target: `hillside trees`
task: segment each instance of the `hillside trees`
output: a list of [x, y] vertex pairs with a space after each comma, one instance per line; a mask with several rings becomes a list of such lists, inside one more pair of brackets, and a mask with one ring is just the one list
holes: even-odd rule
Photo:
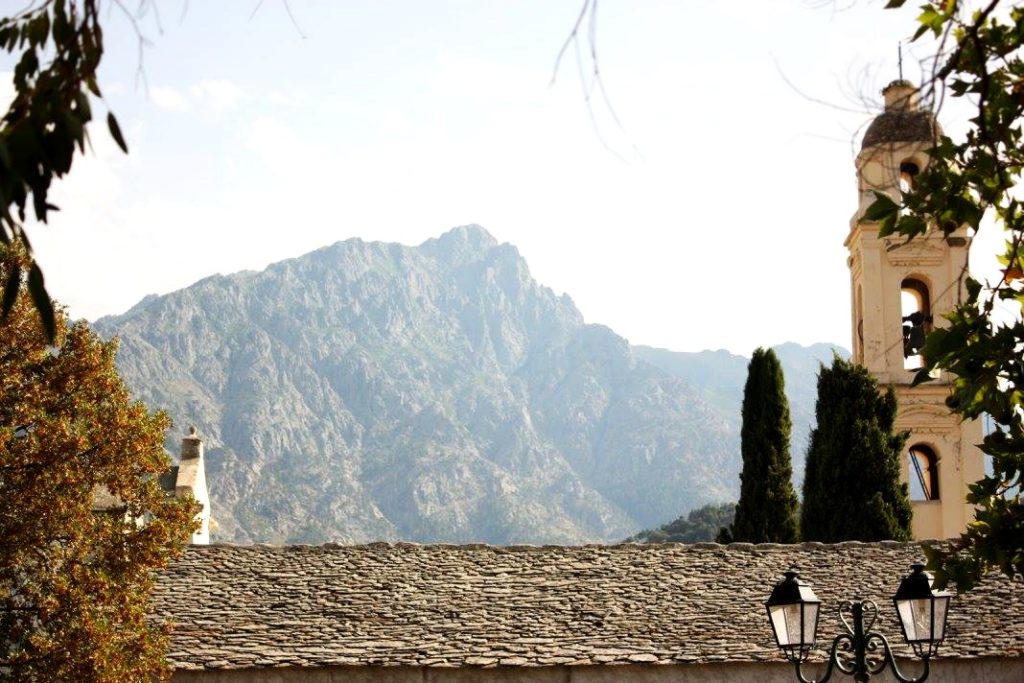
[[733, 541], [791, 543], [797, 540], [797, 497], [791, 481], [792, 469], [789, 446], [791, 429], [791, 421], [781, 365], [772, 349], [757, 348], [749, 364], [742, 405], [741, 447], [742, 463], [740, 497], [731, 526], [724, 528], [718, 538], [723, 542]]
[[906, 485], [899, 482], [901, 453], [907, 435], [892, 433], [896, 410], [896, 398], [891, 388], [882, 395], [874, 378], [862, 367], [836, 357], [831, 367], [822, 367], [819, 375], [816, 408], [817, 425], [812, 432], [807, 456], [801, 515], [801, 534], [804, 540], [830, 542], [851, 541], [910, 540], [911, 509]]
[[[1009, 576], [1024, 573], [1024, 501], [1021, 497], [1024, 472], [1024, 327], [1020, 316], [1024, 297], [1024, 204], [1018, 187], [1024, 163], [1022, 124], [1024, 117], [1024, 9], [1018, 4], [992, 0], [976, 5], [955, 0], [929, 0], [918, 6], [916, 41], [935, 40], [934, 59], [926, 69], [925, 94], [938, 104], [947, 96], [965, 103], [971, 112], [965, 137], [959, 141], [943, 136], [931, 153], [933, 159], [898, 202], [879, 194], [867, 217], [880, 222], [880, 233], [912, 237], [934, 228], [949, 232], [965, 225], [973, 235], [981, 228], [1006, 230], [1007, 241], [1001, 257], [1002, 275], [985, 284], [966, 275], [966, 297], [948, 317], [947, 324], [928, 335], [923, 353], [925, 364], [915, 381], [929, 381], [936, 368], [951, 372], [952, 392], [947, 404], [967, 420], [989, 415], [995, 426], [980, 446], [992, 459], [992, 473], [970, 487], [967, 501], [977, 506], [976, 519], [947, 553], [927, 550], [939, 586], [953, 579], [961, 589], [968, 589], [987, 571], [996, 569]], [[901, 8], [905, 0], [889, 0], [887, 8]]]
[[675, 542], [684, 543], [706, 542], [714, 540], [719, 529], [732, 523], [736, 507], [734, 503], [711, 503], [695, 509], [671, 522], [654, 529], [645, 530], [626, 540], [626, 542], [657, 543]]
[[[99, 20], [99, 0], [47, 0], [33, 4], [10, 17], [0, 17], [0, 48], [18, 58], [13, 74], [14, 98], [0, 122], [0, 245], [17, 244], [31, 257], [31, 247], [23, 225], [29, 208], [38, 221], [45, 223], [50, 212], [58, 208], [48, 201], [52, 181], [69, 173], [76, 152], [84, 152], [88, 138], [86, 126], [92, 119], [90, 95], [101, 97], [96, 74], [103, 52], [103, 38]], [[49, 340], [55, 339], [56, 317], [39, 265], [30, 258], [4, 274], [0, 282], [2, 293], [1, 319], [9, 313], [20, 289], [26, 285]], [[125, 152], [127, 148], [114, 114], [107, 113], [107, 124], [110, 134]], [[23, 268], [28, 278], [21, 277]]]
[[[50, 345], [24, 291], [11, 302], [7, 317], [0, 322], [0, 670], [5, 678], [16, 681], [148, 681], [166, 673], [162, 659], [164, 637], [146, 618], [146, 607], [154, 571], [187, 541], [194, 527], [195, 503], [166, 497], [156, 478], [170, 466], [162, 445], [168, 419], [131, 400], [114, 367], [116, 343], [99, 341], [84, 322], [70, 324], [60, 310], [55, 311], [55, 345]], [[0, 247], [0, 275], [9, 279], [16, 270], [24, 271], [24, 256]], [[109, 503], [105, 512], [93, 511], [95, 493], [102, 493]]]

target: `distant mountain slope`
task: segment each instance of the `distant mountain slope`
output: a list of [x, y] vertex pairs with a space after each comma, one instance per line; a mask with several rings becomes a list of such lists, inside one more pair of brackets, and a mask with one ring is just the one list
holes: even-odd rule
[[[704, 400], [727, 415], [732, 415], [738, 431], [743, 392], [749, 359], [723, 350], [695, 352], [678, 352], [646, 346], [633, 346], [635, 357], [701, 388], [701, 395]], [[814, 411], [817, 389], [817, 373], [821, 364], [830, 364], [835, 352], [845, 359], [851, 354], [845, 349], [826, 344], [816, 344], [806, 347], [790, 342], [773, 347], [784, 369], [785, 386], [793, 423], [791, 453], [794, 463], [794, 478], [799, 488], [802, 483], [805, 457], [809, 434], [815, 420]]]
[[728, 407], [729, 386], [707, 391], [682, 373], [637, 359], [645, 356], [607, 328], [586, 324], [571, 300], [535, 283], [514, 246], [499, 244], [479, 226], [466, 226], [415, 247], [350, 240], [253, 272], [213, 276], [175, 293], [145, 299], [127, 313], [95, 322], [100, 334], [122, 338], [118, 366], [139, 397], [170, 412], [178, 430], [167, 437], [173, 444], [192, 423], [206, 440], [213, 511], [221, 540], [278, 542], [359, 541], [400, 538], [421, 541], [554, 542], [615, 541], [708, 502], [733, 499], [737, 488], [739, 403]]

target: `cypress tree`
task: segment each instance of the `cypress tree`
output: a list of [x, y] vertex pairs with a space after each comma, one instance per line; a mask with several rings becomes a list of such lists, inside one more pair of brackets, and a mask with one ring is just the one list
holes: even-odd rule
[[757, 348], [749, 364], [742, 406], [741, 450], [743, 464], [740, 494], [733, 524], [719, 534], [719, 541], [766, 542], [791, 543], [797, 541], [797, 497], [792, 484], [792, 467], [789, 448], [791, 421], [781, 366], [773, 350]]
[[801, 533], [804, 540], [834, 542], [849, 541], [910, 540], [911, 509], [906, 485], [899, 482], [900, 460], [907, 435], [892, 433], [896, 412], [896, 399], [891, 387], [882, 394], [875, 379], [862, 367], [835, 357], [831, 369], [823, 366], [819, 374], [816, 408], [817, 426], [812, 430], [806, 463], [801, 516]]

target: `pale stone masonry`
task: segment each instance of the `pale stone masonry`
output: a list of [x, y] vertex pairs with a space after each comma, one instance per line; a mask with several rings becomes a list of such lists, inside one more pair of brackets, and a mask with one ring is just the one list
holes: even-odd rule
[[984, 476], [984, 457], [978, 446], [983, 439], [981, 421], [964, 420], [945, 405], [951, 391], [949, 374], [941, 374], [930, 382], [918, 385], [912, 383], [920, 365], [919, 344], [934, 327], [947, 325], [945, 317], [966, 296], [962, 277], [966, 271], [970, 239], [963, 226], [948, 235], [936, 227], [908, 242], [904, 236], [878, 237], [879, 224], [863, 219], [879, 191], [900, 202], [903, 191], [914, 186], [916, 176], [930, 164], [930, 152], [942, 131], [933, 113], [920, 106], [917, 89], [907, 81], [895, 81], [884, 89], [885, 109], [871, 122], [856, 160], [858, 203], [845, 242], [849, 255], [854, 362], [865, 366], [883, 387], [893, 387], [898, 401], [895, 432], [910, 432], [901, 463], [901, 480], [909, 484], [913, 507], [912, 534], [917, 539], [958, 537], [974, 519], [974, 507], [965, 502], [970, 485]]
[[192, 538], [192, 543], [204, 545], [209, 543], [211, 517], [209, 496], [205, 473], [204, 446], [194, 427], [191, 427], [188, 435], [182, 439], [180, 457], [176, 472], [173, 491], [175, 496], [182, 496], [188, 493], [200, 504], [201, 510], [197, 518], [199, 526]]
[[[795, 680], [772, 641], [763, 603], [782, 571], [796, 565], [824, 603], [820, 636], [830, 638], [841, 630], [835, 609], [839, 601], [857, 596], [874, 599], [879, 605], [879, 629], [906, 655], [890, 596], [921, 551], [917, 544], [885, 543], [718, 545], [521, 546], [380, 544], [353, 546], [193, 546], [160, 577], [154, 599], [154, 618], [172, 624], [170, 658], [178, 680], [248, 681], [371, 680], [371, 670], [392, 680], [464, 680], [451, 669], [493, 671], [472, 680], [615, 680], [629, 672], [629, 680], [663, 680], [668, 670], [686, 674], [686, 680], [728, 680], [712, 673], [759, 671], [760, 678]], [[1024, 681], [1024, 583], [993, 576], [975, 590], [953, 600], [947, 638], [937, 669], [985, 680]]]

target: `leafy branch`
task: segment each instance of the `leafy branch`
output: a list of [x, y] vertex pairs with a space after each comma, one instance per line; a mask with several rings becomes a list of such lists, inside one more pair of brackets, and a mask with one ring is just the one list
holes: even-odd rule
[[[1024, 158], [1021, 135], [1024, 116], [1024, 8], [993, 0], [973, 11], [959, 0], [932, 0], [920, 6], [914, 41], [929, 36], [938, 42], [928, 84], [930, 92], [967, 101], [975, 112], [962, 142], [943, 135], [930, 151], [931, 159], [914, 186], [898, 200], [879, 193], [863, 219], [878, 222], [881, 236], [902, 235], [909, 239], [935, 229], [948, 234], [965, 227], [970, 235], [991, 224], [1009, 235], [999, 259], [1003, 270], [997, 282], [981, 283], [966, 273], [961, 278], [967, 296], [927, 338], [922, 354], [925, 362], [914, 383], [930, 382], [933, 370], [940, 368], [951, 374], [951, 391], [946, 404], [965, 419], [990, 419], [994, 425], [979, 447], [992, 459], [992, 473], [970, 486], [966, 501], [976, 506], [975, 519], [949, 549], [925, 548], [939, 584], [954, 582], [962, 589], [970, 589], [987, 572], [997, 570], [1009, 576], [1024, 574], [1024, 505], [1021, 498], [1024, 468], [1024, 332], [1020, 309], [1024, 306], [1024, 207], [1018, 197]], [[906, 0], [890, 0], [886, 8], [900, 8]]]
[[[48, 0], [12, 16], [0, 18], [0, 48], [12, 55], [18, 55], [13, 78], [15, 96], [0, 122], [0, 244], [21, 246], [31, 258], [5, 274], [0, 284], [0, 318], [8, 317], [22, 287], [27, 288], [49, 340], [55, 337], [55, 313], [40, 267], [31, 256], [31, 247], [24, 225], [29, 206], [38, 222], [47, 223], [50, 212], [60, 210], [48, 199], [53, 179], [61, 178], [69, 172], [76, 153], [83, 153], [88, 140], [87, 125], [93, 118], [89, 95], [102, 98], [96, 75], [103, 52], [103, 35], [99, 20], [99, 0]], [[106, 122], [109, 133], [121, 149], [127, 153], [127, 145], [114, 113], [107, 111]]]

